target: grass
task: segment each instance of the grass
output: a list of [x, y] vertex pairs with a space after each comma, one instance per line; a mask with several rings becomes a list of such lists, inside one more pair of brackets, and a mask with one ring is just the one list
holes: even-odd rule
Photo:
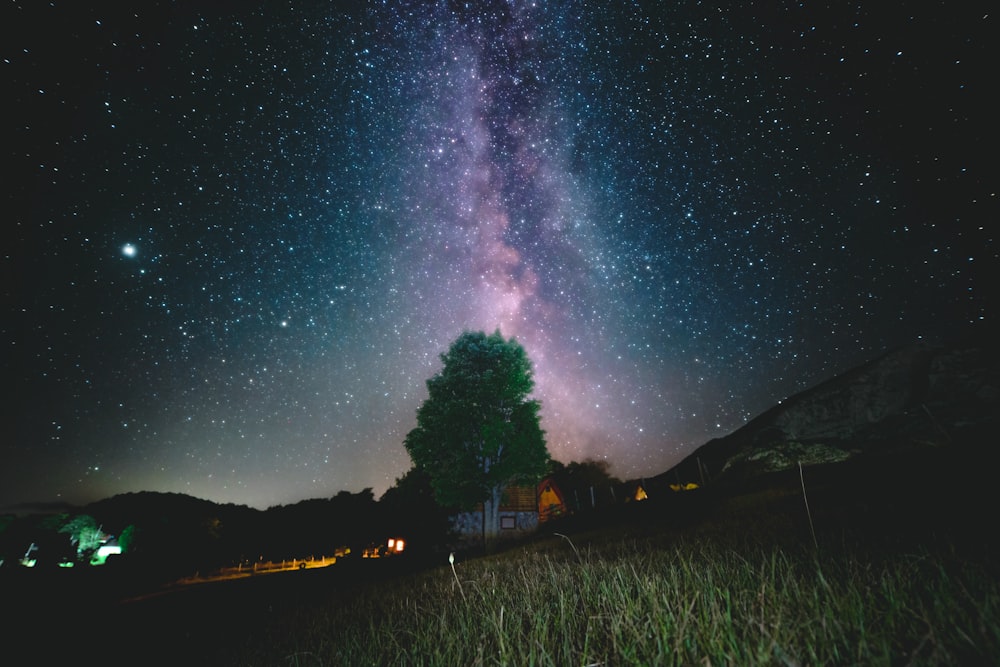
[[651, 537], [573, 544], [570, 538], [554, 538], [498, 555], [455, 563], [458, 582], [448, 565], [392, 581], [376, 583], [336, 597], [322, 610], [291, 606], [253, 640], [233, 648], [228, 664], [255, 665], [766, 665], [1000, 664], [1000, 587], [990, 569], [964, 559], [952, 551], [872, 552], [845, 544], [819, 555], [808, 540], [800, 548], [703, 536], [684, 538], [665, 546]]
[[311, 667], [342, 665], [506, 665], [527, 666], [712, 665], [1000, 665], [1000, 549], [990, 513], [996, 499], [988, 484], [968, 484], [941, 492], [922, 483], [888, 488], [844, 482], [808, 485], [809, 513], [803, 501], [807, 483], [799, 475], [787, 485], [721, 499], [682, 495], [670, 501], [635, 503], [607, 516], [573, 517], [544, 534], [486, 557], [459, 556], [452, 565], [444, 553], [430, 568], [407, 570], [407, 558], [339, 560], [331, 567], [183, 587], [168, 593], [97, 609], [82, 591], [69, 598], [72, 622], [55, 629], [52, 600], [37, 595], [9, 604], [41, 637], [10, 631], [7, 637], [27, 643], [39, 664], [60, 664], [96, 650], [146, 664]]

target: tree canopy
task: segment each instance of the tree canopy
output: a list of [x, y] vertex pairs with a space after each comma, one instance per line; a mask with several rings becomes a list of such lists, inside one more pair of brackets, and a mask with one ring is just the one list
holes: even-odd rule
[[614, 493], [614, 489], [622, 484], [621, 480], [610, 474], [610, 464], [606, 461], [589, 458], [579, 462], [575, 461], [566, 464], [553, 460], [550, 465], [550, 475], [564, 495], [571, 508], [578, 511], [589, 502], [593, 502], [595, 490], [604, 500], [599, 501], [613, 500], [613, 495], [609, 499], [607, 493]]
[[103, 534], [100, 527], [92, 516], [85, 514], [79, 514], [60, 528], [58, 532], [69, 534], [71, 543], [76, 547], [78, 554], [88, 560], [90, 556], [100, 545], [103, 538]]
[[513, 339], [505, 340], [499, 330], [489, 335], [482, 332], [463, 332], [441, 356], [443, 368], [427, 381], [428, 397], [417, 410], [417, 425], [406, 437], [404, 444], [415, 465], [429, 475], [437, 501], [443, 505], [470, 509], [480, 502], [484, 503], [484, 534], [495, 534], [498, 527], [498, 512], [503, 490], [512, 483], [535, 483], [546, 473], [549, 458], [539, 417], [540, 403], [528, 397], [534, 387], [531, 363], [523, 347]]

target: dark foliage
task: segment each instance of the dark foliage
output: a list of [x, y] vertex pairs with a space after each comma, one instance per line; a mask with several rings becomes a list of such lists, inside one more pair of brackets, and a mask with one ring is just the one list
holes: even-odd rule
[[388, 535], [395, 536], [406, 536], [410, 549], [421, 554], [435, 553], [443, 548], [453, 540], [450, 516], [452, 511], [439, 505], [435, 499], [429, 475], [417, 468], [413, 468], [396, 481], [395, 485], [386, 491], [379, 501], [382, 523]]
[[571, 511], [578, 512], [614, 504], [626, 497], [622, 481], [610, 474], [610, 466], [608, 461], [589, 459], [580, 462], [573, 461], [567, 464], [556, 461], [550, 463], [550, 476], [561, 491]]

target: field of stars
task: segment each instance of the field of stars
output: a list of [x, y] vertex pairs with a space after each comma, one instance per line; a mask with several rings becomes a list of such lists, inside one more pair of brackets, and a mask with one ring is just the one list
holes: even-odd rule
[[998, 268], [994, 17], [978, 3], [771, 3], [499, 1], [443, 2], [66, 2], [7, 1], [2, 12], [4, 110], [3, 375], [7, 389], [0, 438], [0, 507], [51, 501], [82, 503], [125, 492], [164, 491], [261, 508], [371, 488], [377, 498], [411, 466], [402, 443], [443, 353], [463, 330], [500, 331], [523, 345], [532, 361], [549, 451], [558, 461], [606, 460], [620, 479], [663, 473], [708, 440], [728, 434], [781, 400], [905, 343], [982, 332], [993, 326]]

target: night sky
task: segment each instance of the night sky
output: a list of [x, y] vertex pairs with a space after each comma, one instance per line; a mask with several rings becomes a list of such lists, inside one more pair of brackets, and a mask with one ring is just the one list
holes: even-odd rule
[[992, 328], [996, 309], [997, 242], [996, 19], [976, 3], [814, 3], [588, 2], [91, 2], [4, 2], [2, 21], [4, 206], [2, 343], [5, 392], [0, 448], [0, 506], [32, 501], [85, 502], [129, 491], [168, 491], [262, 508], [371, 487], [377, 497], [411, 466], [403, 442], [443, 351], [465, 329], [516, 337], [532, 359], [549, 451], [558, 460], [606, 459], [621, 479], [657, 475], [712, 438], [728, 434], [782, 399], [902, 344]]

